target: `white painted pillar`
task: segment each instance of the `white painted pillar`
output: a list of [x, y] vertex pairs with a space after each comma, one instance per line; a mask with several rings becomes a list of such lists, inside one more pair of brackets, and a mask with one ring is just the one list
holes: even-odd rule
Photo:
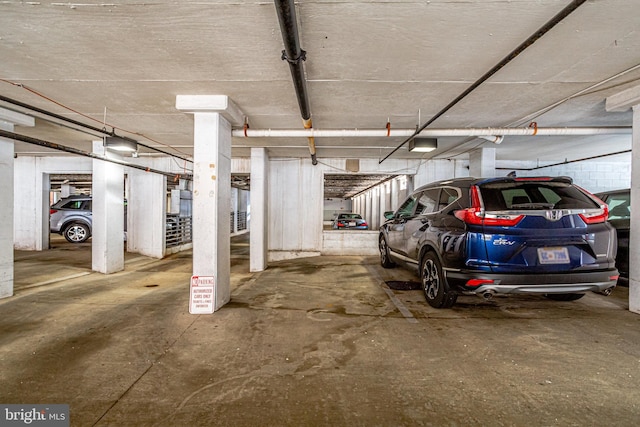
[[[127, 250], [147, 256], [161, 259], [165, 254], [166, 238], [166, 196], [167, 176], [159, 174], [141, 171], [136, 169], [128, 169], [127, 231]], [[179, 212], [179, 193], [177, 203]]]
[[488, 178], [496, 176], [496, 148], [492, 147], [487, 147], [474, 150], [469, 154], [469, 175], [473, 177], [484, 178]]
[[384, 185], [384, 196], [385, 200], [384, 205], [384, 212], [393, 210], [393, 208], [391, 200], [391, 185], [392, 185], [390, 181], [387, 181]]
[[215, 285], [214, 292], [214, 311], [219, 309], [230, 300], [230, 226], [229, 222], [231, 179], [231, 124], [240, 125], [244, 122], [244, 115], [226, 95], [178, 95], [176, 99], [177, 109], [194, 114], [194, 156], [193, 205], [193, 276], [213, 276]]
[[[0, 218], [3, 218], [3, 224], [0, 225], [0, 298], [5, 298], [13, 295], [14, 270], [14, 232], [14, 152], [14, 144], [12, 140], [6, 139], [0, 137], [0, 194], [4, 195], [2, 204], [0, 202]], [[0, 120], [0, 128], [13, 133], [13, 125]]]
[[14, 249], [40, 251], [49, 248], [50, 225], [49, 220], [49, 198], [50, 182], [48, 173], [43, 173], [41, 165], [44, 158], [38, 157], [24, 157], [20, 156], [13, 161], [14, 174], [14, 214], [13, 218], [14, 224]]
[[243, 231], [248, 229], [248, 225], [249, 203], [250, 192], [243, 190], [238, 190], [238, 205], [237, 203], [238, 219], [242, 215], [244, 215], [245, 221], [244, 227]]
[[640, 245], [637, 243], [640, 242], [640, 103], [633, 107], [632, 153], [631, 190], [631, 216], [630, 220], [629, 257], [629, 310], [636, 313], [640, 314]]
[[250, 203], [251, 210], [250, 233], [250, 272], [258, 272], [267, 269], [268, 251], [268, 189], [269, 161], [268, 154], [265, 148], [258, 148], [256, 147], [251, 149], [251, 180]]
[[388, 195], [387, 190], [388, 186], [386, 185], [389, 183], [385, 183], [379, 186], [379, 215], [380, 221], [379, 226], [387, 220], [384, 216], [384, 213], [389, 210], [387, 207]]
[[399, 178], [395, 178], [391, 180], [391, 206], [390, 210], [394, 211], [394, 212], [398, 209], [399, 205], [401, 202], [399, 199]]
[[380, 211], [379, 204], [380, 200], [379, 195], [379, 187], [374, 187], [376, 188], [371, 189], [371, 218], [367, 221], [371, 221], [370, 228], [374, 230], [380, 227], [380, 221], [379, 212]]
[[[93, 164], [92, 193], [92, 270], [106, 274], [113, 273], [124, 270], [124, 167], [118, 164], [94, 159]], [[121, 159], [121, 156], [106, 151], [102, 140], [93, 142], [93, 153], [115, 159]]]
[[414, 191], [415, 187], [414, 182], [415, 182], [414, 175], [407, 175], [406, 178], [406, 193], [405, 198], [407, 197]]
[[69, 184], [62, 184], [61, 187], [61, 198], [65, 198], [70, 196], [76, 194], [76, 188], [73, 186]]
[[631, 189], [630, 193], [631, 199], [630, 235], [629, 242], [629, 310], [636, 313], [640, 314], [640, 245], [637, 243], [640, 242], [640, 85], [625, 90], [607, 98], [605, 107], [608, 112], [622, 112], [627, 111], [631, 108], [633, 112], [632, 125], [632, 156]]
[[[0, 136], [0, 194], [4, 195], [0, 206], [0, 216], [3, 222], [0, 226], [0, 298], [5, 298], [13, 295], [14, 275], [14, 172], [14, 141]], [[14, 131], [15, 125], [33, 127], [35, 123], [34, 118], [26, 115], [2, 108], [0, 108], [0, 129], [10, 132]]]
[[239, 203], [238, 196], [238, 189], [232, 186], [230, 196], [230, 222], [231, 220], [231, 215], [233, 218], [233, 222], [230, 226], [231, 233], [238, 233], [238, 201]]
[[372, 198], [372, 190], [370, 190], [366, 192], [365, 205], [365, 217], [367, 221], [373, 221]]

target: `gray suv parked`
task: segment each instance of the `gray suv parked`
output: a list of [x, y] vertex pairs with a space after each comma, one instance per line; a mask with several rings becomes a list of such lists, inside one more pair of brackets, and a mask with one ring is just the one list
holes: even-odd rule
[[92, 203], [91, 196], [85, 196], [75, 195], [60, 200], [50, 207], [50, 231], [64, 236], [66, 240], [72, 243], [81, 243], [86, 241], [91, 236], [92, 218]]

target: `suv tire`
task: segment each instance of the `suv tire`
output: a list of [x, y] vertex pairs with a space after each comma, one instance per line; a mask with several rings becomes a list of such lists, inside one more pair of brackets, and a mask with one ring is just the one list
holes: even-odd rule
[[66, 240], [71, 243], [82, 243], [86, 241], [91, 236], [91, 232], [88, 226], [84, 224], [80, 223], [72, 223], [66, 226], [65, 226], [63, 234]]
[[385, 237], [382, 235], [380, 235], [379, 242], [379, 246], [380, 258], [382, 267], [387, 268], [392, 268], [396, 265], [390, 258], [389, 253], [389, 249]]
[[430, 251], [423, 256], [420, 266], [420, 276], [422, 289], [428, 304], [435, 308], [449, 308], [453, 306], [457, 299], [457, 293], [451, 290], [443, 273], [440, 261], [438, 257], [435, 253]]

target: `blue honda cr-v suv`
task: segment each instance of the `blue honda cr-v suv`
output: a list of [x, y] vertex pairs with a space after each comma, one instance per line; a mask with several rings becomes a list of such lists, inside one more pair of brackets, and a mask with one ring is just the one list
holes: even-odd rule
[[380, 227], [379, 246], [382, 266], [388, 268], [398, 264], [415, 269], [419, 275], [427, 303], [436, 308], [452, 307], [459, 294], [478, 294], [488, 298], [495, 294], [523, 293], [544, 295], [550, 299], [566, 301], [580, 299], [588, 290], [608, 294], [616, 285], [619, 273], [615, 267], [616, 245], [615, 229], [607, 222], [608, 208], [602, 201], [572, 183], [569, 177], [543, 177], [521, 178], [502, 177], [487, 179], [465, 178], [436, 182], [419, 188], [394, 212], [384, 213], [388, 220]]

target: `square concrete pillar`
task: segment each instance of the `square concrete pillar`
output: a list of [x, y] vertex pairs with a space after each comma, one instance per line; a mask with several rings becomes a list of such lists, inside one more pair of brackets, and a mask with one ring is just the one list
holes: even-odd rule
[[237, 188], [232, 187], [230, 195], [230, 215], [231, 213], [230, 220], [230, 230], [232, 234], [238, 233], [238, 211], [239, 213], [238, 204], [238, 192], [239, 192]]
[[[13, 165], [14, 157], [14, 146], [13, 141], [0, 137], [0, 193], [4, 195], [3, 203], [0, 203], [0, 218], [3, 218], [3, 223], [0, 227], [0, 298], [8, 297], [13, 295], [13, 287], [14, 271], [13, 267], [14, 259], [13, 225], [14, 207], [14, 169]], [[0, 128], [4, 130], [13, 131], [12, 126], [4, 125], [0, 122]], [[11, 126], [11, 130], [7, 129]]]
[[640, 314], [640, 212], [640, 104], [633, 106], [633, 135], [632, 152], [631, 203], [631, 208], [629, 248], [629, 309], [631, 311]]
[[[0, 137], [0, 192], [3, 196], [3, 200], [0, 204], [0, 217], [4, 221], [0, 228], [0, 298], [5, 298], [13, 295], [14, 275], [14, 182], [14, 142], [10, 139]], [[0, 108], [0, 129], [9, 132], [13, 132], [15, 126], [34, 126], [35, 122], [34, 118], [26, 115], [2, 108]]]
[[400, 200], [399, 195], [399, 187], [400, 187], [398, 178], [394, 178], [391, 182], [391, 206], [390, 210], [394, 211], [399, 207], [403, 200]]
[[242, 113], [228, 97], [221, 95], [178, 95], [176, 99], [176, 107], [180, 110], [194, 114], [193, 216], [193, 276], [214, 278], [213, 311], [218, 310], [230, 300], [230, 224], [229, 220], [231, 189], [231, 124], [241, 125], [244, 121]]
[[496, 149], [492, 147], [490, 148], [482, 148], [472, 151], [469, 155], [469, 173], [471, 177], [486, 178], [494, 177], [496, 173]]
[[265, 148], [251, 148], [251, 181], [250, 202], [251, 210], [250, 233], [250, 272], [257, 272], [267, 269], [268, 255], [268, 211], [267, 207], [268, 199], [268, 179], [269, 161], [268, 154]]
[[14, 245], [15, 249], [41, 251], [49, 248], [50, 226], [49, 222], [50, 194], [50, 175], [43, 171], [42, 165], [45, 159], [41, 157], [26, 157], [20, 156], [14, 160]]
[[[124, 270], [124, 166], [118, 164], [96, 159], [93, 163], [92, 196], [92, 270], [106, 274], [113, 273]], [[93, 152], [99, 155], [120, 160], [121, 156], [104, 151], [103, 141], [93, 141]]]
[[[167, 176], [159, 174], [130, 169], [128, 175], [127, 227], [127, 248], [129, 252], [139, 253], [146, 256], [157, 258], [161, 258], [165, 255], [166, 237], [166, 198]], [[178, 195], [178, 205], [180, 200]]]
[[630, 193], [631, 201], [630, 233], [629, 244], [629, 310], [636, 313], [640, 314], [640, 196], [640, 85], [628, 89], [611, 96], [606, 99], [606, 110], [610, 112], [620, 112], [627, 111], [631, 108], [633, 112], [632, 125], [632, 158], [631, 189]]

